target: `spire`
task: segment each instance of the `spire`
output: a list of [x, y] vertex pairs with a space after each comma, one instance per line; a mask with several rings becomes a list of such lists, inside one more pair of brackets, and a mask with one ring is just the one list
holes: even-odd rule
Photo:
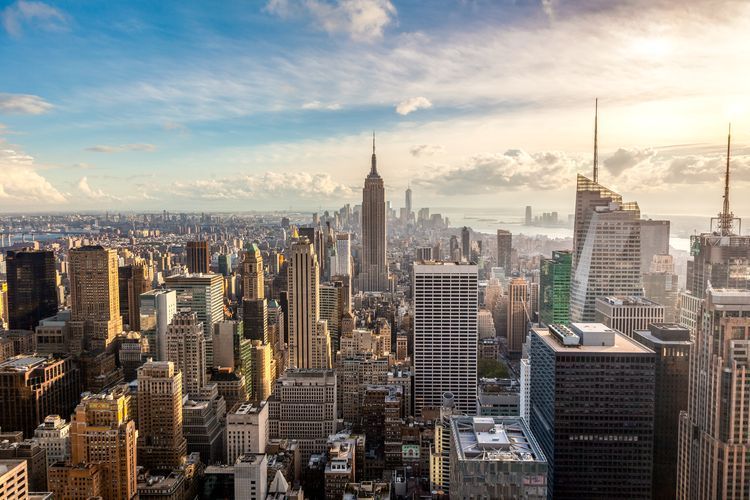
[[376, 164], [375, 141], [375, 133], [373, 130], [373, 151], [371, 159], [371, 167], [370, 176], [378, 176]]
[[595, 119], [594, 142], [594, 147], [593, 170], [593, 181], [598, 184], [598, 98], [596, 98], [595, 103]]
[[728, 131], [726, 169], [725, 174], [725, 182], [723, 200], [723, 206], [722, 211], [719, 215], [718, 220], [718, 228], [722, 236], [727, 236], [732, 234], [734, 219], [734, 214], [730, 211], [729, 198], [730, 164], [731, 136], [731, 124], [730, 122]]

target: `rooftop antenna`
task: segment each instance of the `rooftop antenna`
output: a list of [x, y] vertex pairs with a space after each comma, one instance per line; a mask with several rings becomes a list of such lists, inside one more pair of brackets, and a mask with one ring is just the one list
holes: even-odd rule
[[734, 214], [730, 211], [729, 196], [730, 166], [731, 138], [731, 124], [730, 122], [728, 132], [726, 167], [725, 176], [725, 180], [722, 211], [718, 217], [718, 228], [721, 235], [726, 236], [731, 235], [733, 231], [734, 218]]
[[595, 100], [595, 114], [594, 147], [593, 170], [593, 181], [598, 184], [598, 97]]
[[377, 175], [376, 161], [375, 146], [375, 133], [373, 130], [373, 151], [371, 161], [371, 175]]

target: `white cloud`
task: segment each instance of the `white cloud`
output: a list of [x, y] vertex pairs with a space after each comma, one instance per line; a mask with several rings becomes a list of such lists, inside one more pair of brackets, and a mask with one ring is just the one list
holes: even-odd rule
[[303, 104], [301, 109], [310, 110], [337, 110], [341, 109], [340, 104], [336, 103], [325, 104], [317, 100], [315, 100]]
[[23, 32], [25, 26], [32, 26], [49, 31], [63, 31], [67, 29], [69, 24], [69, 20], [68, 16], [58, 9], [42, 2], [26, 0], [18, 0], [18, 1], [6, 7], [0, 14], [0, 18], [5, 29], [11, 36], [20, 36]]
[[[65, 196], [36, 171], [33, 157], [25, 154], [1, 141], [0, 142], [0, 186], [0, 203], [6, 202], [11, 203], [30, 203], [34, 206], [64, 203], [66, 200]], [[9, 205], [13, 207], [18, 205]]]
[[354, 40], [365, 41], [381, 38], [386, 27], [395, 21], [397, 13], [396, 9], [390, 0], [269, 0], [264, 10], [285, 19], [304, 16], [309, 17], [312, 25], [331, 34], [346, 33]]
[[139, 152], [152, 152], [156, 151], [156, 146], [152, 144], [143, 143], [141, 144], [107, 145], [98, 145], [86, 148], [86, 151], [92, 152], [103, 153]]
[[412, 156], [417, 157], [427, 156], [431, 156], [445, 152], [445, 147], [441, 145], [429, 144], [419, 144], [411, 147], [409, 151]]
[[78, 190], [85, 196], [90, 199], [95, 200], [113, 200], [117, 198], [104, 192], [103, 190], [99, 189], [92, 189], [89, 184], [86, 175], [79, 180], [77, 186]]
[[417, 97], [413, 97], [400, 102], [396, 107], [396, 112], [401, 115], [404, 116], [409, 114], [420, 109], [427, 109], [432, 107], [432, 103], [426, 98], [422, 96]]
[[49, 103], [39, 96], [26, 94], [14, 94], [0, 93], [0, 113], [15, 114], [31, 114], [33, 115], [42, 114], [53, 108], [53, 105]]

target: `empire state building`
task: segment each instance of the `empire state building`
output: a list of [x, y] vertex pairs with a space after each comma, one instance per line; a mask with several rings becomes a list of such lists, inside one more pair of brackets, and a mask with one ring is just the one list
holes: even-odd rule
[[384, 183], [377, 171], [375, 148], [375, 139], [373, 134], [373, 151], [371, 161], [371, 170], [364, 183], [362, 209], [362, 256], [359, 277], [359, 287], [361, 291], [388, 291], [388, 270], [386, 256], [386, 212]]

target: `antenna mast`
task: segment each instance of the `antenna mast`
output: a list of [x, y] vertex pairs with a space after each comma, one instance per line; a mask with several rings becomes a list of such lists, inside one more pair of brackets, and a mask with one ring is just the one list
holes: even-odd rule
[[734, 217], [730, 210], [729, 197], [730, 165], [731, 139], [731, 122], [729, 126], [727, 144], [727, 153], [725, 177], [725, 182], [723, 200], [723, 208], [718, 218], [718, 224], [721, 236], [727, 236], [732, 234]]
[[593, 170], [593, 181], [598, 184], [598, 98], [596, 98], [595, 103], [595, 114], [594, 147]]

